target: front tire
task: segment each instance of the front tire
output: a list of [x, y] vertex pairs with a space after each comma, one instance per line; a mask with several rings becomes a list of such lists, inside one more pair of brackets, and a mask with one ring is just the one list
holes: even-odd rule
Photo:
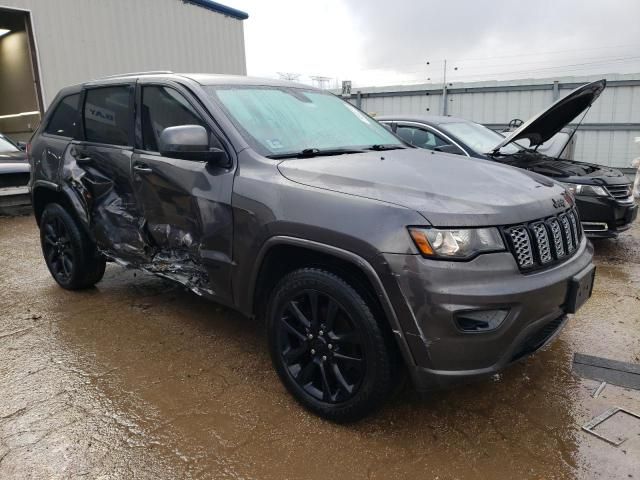
[[277, 373], [288, 390], [303, 406], [322, 417], [337, 422], [349, 422], [361, 419], [380, 407], [388, 397], [394, 387], [392, 357], [379, 324], [365, 300], [348, 282], [330, 272], [318, 269], [304, 268], [286, 275], [273, 290], [267, 310], [267, 324], [270, 354]]
[[56, 203], [50, 203], [44, 210], [40, 220], [40, 235], [43, 254], [48, 268], [52, 276], [61, 287], [70, 290], [89, 288], [101, 280], [104, 274], [106, 265], [104, 257], [100, 255], [95, 245], [73, 217], [60, 205]]

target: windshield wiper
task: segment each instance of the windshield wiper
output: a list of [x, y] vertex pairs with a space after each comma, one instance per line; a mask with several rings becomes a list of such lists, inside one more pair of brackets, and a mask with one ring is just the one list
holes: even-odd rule
[[278, 154], [267, 155], [267, 158], [274, 159], [301, 158], [308, 158], [320, 156], [328, 156], [359, 153], [364, 153], [364, 150], [348, 148], [327, 149], [323, 150], [316, 148], [308, 148], [297, 152], [293, 152]]
[[382, 151], [387, 150], [402, 149], [406, 149], [407, 147], [397, 144], [374, 144], [367, 148], [367, 150]]

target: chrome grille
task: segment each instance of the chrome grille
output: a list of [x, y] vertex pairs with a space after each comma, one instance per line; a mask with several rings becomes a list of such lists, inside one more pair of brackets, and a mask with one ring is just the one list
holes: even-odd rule
[[575, 247], [570, 225], [566, 215], [563, 214], [559, 216], [563, 231], [564, 235], [564, 239], [566, 244], [568, 253], [570, 254], [574, 251]]
[[570, 222], [574, 240], [577, 248], [581, 239], [581, 233], [579, 225], [580, 225], [577, 217], [577, 213], [573, 210], [568, 213], [568, 215]]
[[511, 251], [515, 258], [521, 270], [531, 270], [537, 268], [541, 268], [562, 260], [575, 253], [578, 249], [582, 236], [579, 218], [574, 208], [557, 216], [538, 220], [525, 225], [517, 225], [503, 228]]
[[527, 229], [523, 226], [510, 229], [509, 233], [514, 250], [515, 255], [518, 263], [522, 268], [527, 268], [533, 266], [534, 262], [533, 257], [533, 253], [529, 236]]
[[565, 252], [564, 245], [562, 238], [562, 234], [559, 222], [556, 218], [552, 218], [549, 222], [553, 238], [556, 258], [561, 258], [565, 256]]
[[536, 223], [531, 226], [535, 239], [541, 263], [544, 264], [549, 263], [552, 259], [550, 245], [547, 230], [543, 223]]
[[613, 197], [617, 199], [624, 200], [628, 199], [631, 195], [632, 188], [630, 184], [622, 185], [609, 186], [605, 187], [609, 194]]

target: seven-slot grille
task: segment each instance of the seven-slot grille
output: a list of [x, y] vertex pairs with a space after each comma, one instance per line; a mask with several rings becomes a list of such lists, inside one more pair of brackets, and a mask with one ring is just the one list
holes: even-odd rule
[[531, 222], [525, 225], [517, 225], [504, 228], [505, 233], [510, 249], [516, 260], [520, 269], [529, 270], [545, 267], [573, 255], [578, 249], [582, 236], [582, 232], [577, 212], [574, 208], [556, 216]]
[[624, 200], [628, 199], [631, 195], [631, 187], [630, 183], [625, 185], [607, 186], [606, 189], [609, 193], [613, 197], [620, 200]]

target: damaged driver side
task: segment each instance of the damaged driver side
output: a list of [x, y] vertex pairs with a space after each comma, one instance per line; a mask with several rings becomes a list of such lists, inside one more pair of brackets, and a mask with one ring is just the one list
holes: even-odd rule
[[61, 153], [60, 180], [72, 202], [81, 205], [88, 234], [105, 257], [122, 265], [138, 268], [176, 281], [200, 295], [215, 296], [220, 302], [231, 298], [229, 269], [231, 261], [232, 217], [230, 205], [233, 174], [227, 153], [206, 120], [206, 114], [181, 86], [120, 82], [112, 85], [86, 88], [80, 93], [80, 109], [67, 117], [78, 122], [76, 133]]

